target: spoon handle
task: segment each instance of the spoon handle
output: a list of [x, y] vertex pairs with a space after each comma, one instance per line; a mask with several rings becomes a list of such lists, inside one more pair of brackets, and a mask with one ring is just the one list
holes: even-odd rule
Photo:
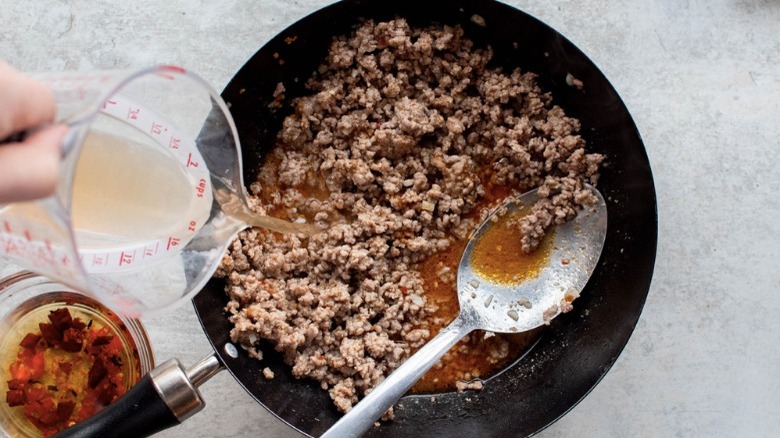
[[476, 327], [460, 315], [451, 324], [441, 330], [436, 336], [409, 358], [327, 431], [320, 438], [334, 438], [359, 437], [416, 383], [423, 375], [430, 368], [455, 344]]

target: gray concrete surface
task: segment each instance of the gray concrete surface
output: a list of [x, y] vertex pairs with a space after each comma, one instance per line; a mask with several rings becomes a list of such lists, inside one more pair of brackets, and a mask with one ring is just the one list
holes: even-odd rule
[[[656, 179], [660, 226], [656, 271], [644, 313], [626, 349], [602, 383], [571, 412], [540, 435], [544, 437], [701, 436], [780, 436], [780, 308], [776, 296], [780, 288], [780, 217], [778, 213], [780, 130], [780, 4], [777, 0], [694, 0], [572, 1], [513, 0], [509, 2], [561, 31], [597, 63], [624, 99], [643, 135]], [[80, 70], [140, 67], [155, 63], [180, 64], [200, 73], [219, 90], [260, 46], [293, 21], [330, 2], [321, 0], [104, 1], [0, 0], [0, 56], [21, 70]], [[249, 398], [225, 372], [201, 388], [209, 404], [204, 411], [161, 437], [298, 436]], [[144, 319], [159, 359], [174, 357], [191, 364], [210, 350], [189, 303], [163, 315]]]

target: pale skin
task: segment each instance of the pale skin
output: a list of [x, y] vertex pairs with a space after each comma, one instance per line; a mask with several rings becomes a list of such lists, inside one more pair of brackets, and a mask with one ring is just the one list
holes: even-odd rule
[[60, 158], [60, 143], [68, 128], [64, 125], [52, 124], [57, 111], [53, 94], [45, 85], [22, 74], [0, 60], [0, 140], [17, 133], [45, 126], [41, 129], [36, 129], [21, 142], [0, 144], [0, 204], [28, 200], [45, 197], [53, 193], [56, 183]]

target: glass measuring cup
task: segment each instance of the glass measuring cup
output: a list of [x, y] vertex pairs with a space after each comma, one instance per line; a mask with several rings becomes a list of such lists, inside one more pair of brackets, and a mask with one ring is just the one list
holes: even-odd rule
[[0, 205], [0, 254], [21, 266], [91, 294], [104, 303], [129, 315], [159, 309], [195, 294], [212, 275], [232, 237], [252, 220], [242, 182], [240, 146], [234, 123], [226, 105], [217, 92], [198, 76], [180, 67], [163, 65], [132, 72], [63, 73], [32, 75], [52, 88], [57, 102], [57, 121], [69, 125], [70, 131], [64, 140], [56, 193], [41, 200]]

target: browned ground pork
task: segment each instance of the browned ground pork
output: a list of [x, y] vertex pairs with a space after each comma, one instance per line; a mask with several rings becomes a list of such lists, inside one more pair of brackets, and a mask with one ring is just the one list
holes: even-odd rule
[[571, 218], [588, 197], [582, 182], [595, 182], [602, 155], [586, 154], [578, 120], [569, 118], [536, 83], [534, 73], [487, 68], [492, 49], [475, 47], [459, 27], [438, 26], [412, 30], [403, 18], [388, 22], [365, 22], [352, 36], [335, 38], [326, 61], [307, 83], [311, 95], [294, 100], [294, 113], [286, 118], [276, 146], [253, 187], [253, 209], [295, 220], [312, 222], [323, 232], [310, 238], [300, 235], [280, 235], [253, 228], [240, 233], [225, 256], [217, 275], [226, 278], [232, 339], [258, 359], [263, 359], [257, 345], [262, 338], [272, 342], [298, 377], [314, 379], [329, 392], [339, 410], [346, 411], [431, 336], [434, 304], [429, 303], [415, 264], [448, 247], [453, 239], [464, 239], [487, 214], [486, 187], [510, 187], [518, 193], [540, 185], [543, 198], [522, 226], [524, 245], [530, 251], [552, 224]]

